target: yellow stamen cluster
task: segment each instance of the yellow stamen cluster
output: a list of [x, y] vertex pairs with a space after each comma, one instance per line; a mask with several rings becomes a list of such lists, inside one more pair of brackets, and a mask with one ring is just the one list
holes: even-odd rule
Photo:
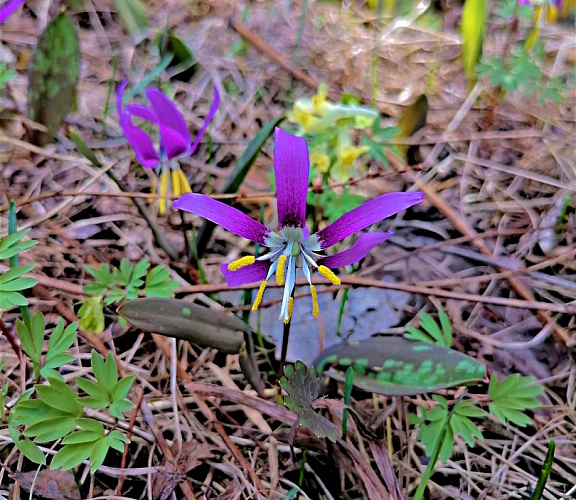
[[278, 259], [277, 263], [278, 261], [276, 272], [276, 279], [278, 286], [283, 286], [285, 281], [285, 264], [287, 259], [286, 255], [281, 255]]
[[283, 319], [284, 323], [287, 324], [290, 322], [293, 311], [294, 298], [293, 297], [289, 297], [288, 302], [288, 317]]
[[312, 309], [312, 313], [313, 317], [317, 317], [319, 313], [319, 307], [317, 293], [316, 289], [314, 285], [310, 285], [310, 290], [312, 298], [312, 305], [313, 303]]
[[318, 268], [318, 272], [325, 278], [329, 281], [334, 285], [338, 286], [341, 284], [341, 280], [334, 273], [334, 272], [325, 266], [321, 264]]
[[261, 282], [261, 283], [252, 307], [252, 311], [257, 311], [257, 310], [260, 305], [262, 301], [264, 292], [266, 287], [266, 281]]
[[255, 263], [255, 257], [253, 256], [244, 256], [228, 264], [228, 267], [227, 265], [229, 271], [235, 271], [247, 266]]

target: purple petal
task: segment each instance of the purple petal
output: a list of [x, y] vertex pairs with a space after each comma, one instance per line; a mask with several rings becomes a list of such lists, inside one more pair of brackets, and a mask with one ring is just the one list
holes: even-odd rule
[[391, 236], [392, 232], [391, 230], [384, 233], [380, 232], [365, 233], [361, 235], [353, 246], [348, 249], [336, 254], [328, 256], [322, 259], [321, 265], [322, 264], [331, 269], [335, 269], [356, 263], [365, 257], [370, 251], [374, 247], [384, 242]]
[[186, 152], [190, 146], [191, 139], [187, 124], [182, 114], [171, 100], [166, 95], [156, 88], [151, 88], [146, 91], [146, 96], [157, 118], [162, 139], [162, 146], [169, 159], [175, 158]]
[[124, 111], [120, 116], [120, 125], [124, 135], [129, 143], [132, 147], [140, 163], [146, 168], [151, 168], [157, 165], [159, 161], [159, 156], [150, 137], [139, 128], [132, 123], [131, 116], [125, 109]]
[[274, 165], [277, 193], [277, 201], [279, 224], [280, 228], [287, 226], [297, 227], [301, 228], [305, 226], [306, 208], [306, 197], [309, 180], [309, 154], [305, 139], [293, 135], [277, 127], [274, 134], [275, 141], [274, 150]]
[[316, 233], [322, 249], [328, 248], [347, 237], [381, 220], [404, 210], [424, 200], [424, 194], [420, 192], [394, 192], [382, 195], [365, 203], [345, 214], [328, 226]]
[[214, 84], [214, 98], [211, 105], [207, 115], [201, 128], [198, 133], [194, 142], [190, 148], [188, 154], [193, 154], [200, 142], [203, 136], [207, 129], [210, 122], [214, 116], [218, 108], [220, 101], [220, 94], [216, 86]]
[[117, 113], [119, 117], [121, 117], [123, 113], [123, 94], [127, 85], [128, 85], [128, 80], [124, 80], [120, 85], [117, 91], [116, 101], [117, 109]]
[[270, 261], [256, 261], [255, 263], [235, 271], [228, 271], [228, 263], [222, 264], [219, 268], [224, 275], [228, 286], [237, 286], [250, 283], [260, 282], [266, 279], [267, 274], [271, 264]]
[[153, 123], [157, 123], [158, 121], [156, 116], [152, 110], [148, 107], [144, 105], [138, 104], [132, 104], [124, 107], [123, 113], [127, 113], [133, 116], [147, 120]]
[[271, 230], [240, 211], [226, 204], [201, 194], [186, 193], [173, 203], [174, 209], [181, 209], [209, 220], [237, 235], [266, 246], [266, 237], [270, 234]]
[[25, 0], [13, 0], [6, 3], [0, 10], [0, 25], [9, 17], [17, 11], [19, 7], [25, 3]]

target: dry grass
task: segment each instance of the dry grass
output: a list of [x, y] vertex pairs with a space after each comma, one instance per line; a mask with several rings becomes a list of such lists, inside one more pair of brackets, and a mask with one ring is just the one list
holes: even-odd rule
[[[546, 385], [545, 403], [528, 429], [505, 428], [490, 418], [481, 425], [486, 438], [471, 449], [459, 440], [453, 458], [436, 470], [428, 498], [492, 499], [529, 498], [551, 437], [557, 442], [556, 460], [545, 498], [551, 500], [576, 495], [576, 412], [574, 350], [575, 315], [558, 312], [576, 299], [576, 222], [573, 196], [568, 224], [560, 235], [553, 232], [562, 198], [576, 190], [574, 92], [559, 106], [540, 106], [531, 98], [511, 94], [497, 107], [489, 107], [488, 90], [477, 89], [483, 99], [467, 99], [458, 58], [460, 40], [450, 23], [458, 12], [448, 12], [444, 33], [413, 22], [405, 30], [385, 28], [375, 37], [374, 16], [355, 3], [348, 9], [335, 2], [309, 2], [299, 55], [291, 59], [297, 38], [300, 7], [283, 2], [251, 2], [244, 25], [268, 45], [263, 54], [252, 44], [245, 56], [232, 55], [231, 48], [241, 38], [229, 25], [229, 16], [240, 19], [243, 10], [233, 2], [152, 1], [146, 3], [154, 27], [169, 25], [190, 44], [202, 68], [189, 84], [173, 83], [172, 90], [191, 127], [198, 127], [209, 105], [212, 81], [227, 94], [210, 128], [213, 154], [206, 166], [207, 144], [183, 167], [195, 190], [218, 189], [248, 142], [265, 122], [285, 112], [297, 97], [309, 95], [315, 90], [278, 65], [270, 55], [320, 81], [328, 82], [333, 93], [352, 92], [393, 118], [420, 93], [426, 92], [431, 103], [427, 127], [412, 141], [420, 145], [420, 165], [382, 170], [375, 163], [351, 188], [368, 196], [415, 186], [426, 191], [427, 201], [407, 218], [393, 221], [398, 233], [390, 245], [375, 250], [360, 273], [344, 282], [373, 287], [385, 274], [397, 280], [393, 287], [410, 291], [412, 299], [402, 312], [404, 325], [420, 311], [443, 305], [454, 324], [457, 348], [486, 362], [492, 372], [534, 375]], [[294, 415], [275, 403], [276, 381], [270, 380], [266, 399], [257, 397], [239, 374], [237, 358], [125, 329], [112, 323], [98, 339], [83, 334], [73, 353], [86, 360], [92, 347], [115, 350], [125, 371], [137, 374], [138, 383], [130, 398], [139, 404], [128, 425], [133, 438], [126, 457], [107, 460], [97, 475], [88, 478], [87, 496], [113, 498], [169, 497], [174, 487], [178, 498], [282, 498], [305, 477], [298, 498], [380, 498], [387, 476], [376, 460], [379, 442], [370, 441], [363, 427], [390, 444], [394, 469], [406, 498], [411, 498], [425, 467], [414, 429], [408, 429], [406, 413], [424, 400], [356, 394], [352, 406], [363, 424], [352, 422], [348, 441], [330, 444], [299, 428], [292, 451], [289, 445]], [[86, 12], [70, 9], [80, 27], [83, 61], [77, 109], [67, 121], [97, 153], [105, 167], [98, 169], [78, 153], [64, 134], [56, 143], [40, 150], [25, 142], [26, 62], [45, 21], [57, 11], [59, 2], [29, 1], [29, 11], [1, 26], [0, 43], [17, 57], [18, 75], [0, 96], [0, 220], [5, 228], [8, 199], [17, 200], [19, 224], [41, 243], [22, 255], [22, 263], [34, 263], [39, 283], [30, 296], [30, 305], [44, 312], [51, 326], [59, 315], [74, 322], [88, 264], [142, 259], [169, 264], [186, 297], [216, 307], [208, 294], [224, 289], [217, 265], [245, 248], [218, 229], [203, 263], [210, 285], [199, 285], [197, 270], [185, 263], [183, 230], [198, 222], [173, 214], [157, 222], [182, 259], [173, 263], [155, 244], [148, 226], [131, 201], [148, 190], [149, 180], [122, 137], [114, 111], [104, 117], [109, 85], [128, 77], [135, 82], [154, 67], [155, 55], [149, 38], [135, 45], [119, 23], [109, 0], [86, 0]], [[16, 474], [33, 470], [20, 457], [0, 423], [0, 489], [11, 488], [11, 498], [22, 497], [30, 480]], [[273, 204], [268, 182], [272, 150], [268, 144], [242, 188], [244, 206], [257, 213], [260, 203]], [[543, 33], [552, 72], [559, 73], [570, 67], [570, 29], [559, 24], [547, 26]], [[0, 359], [7, 362], [0, 383], [8, 383], [11, 399], [32, 382], [4, 336], [0, 336]], [[493, 27], [486, 50], [499, 53], [501, 29]], [[328, 400], [326, 414], [339, 423], [342, 406]], [[105, 173], [109, 168], [131, 191], [123, 194]], [[66, 376], [72, 379], [83, 371], [80, 361]], [[2, 319], [12, 329], [16, 315], [12, 312]], [[88, 469], [79, 468], [83, 480]]]

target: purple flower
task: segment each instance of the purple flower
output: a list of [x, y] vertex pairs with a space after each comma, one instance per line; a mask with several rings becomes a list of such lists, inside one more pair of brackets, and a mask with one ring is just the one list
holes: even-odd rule
[[381, 220], [421, 202], [425, 196], [420, 192], [403, 192], [387, 193], [369, 201], [345, 214], [334, 222], [311, 236], [305, 225], [306, 198], [309, 176], [309, 156], [306, 140], [276, 128], [275, 133], [274, 165], [277, 191], [277, 201], [280, 235], [236, 209], [202, 194], [185, 194], [173, 203], [174, 208], [184, 210], [207, 219], [236, 234], [269, 248], [269, 252], [260, 257], [246, 256], [220, 267], [229, 286], [233, 286], [261, 281], [261, 285], [252, 308], [255, 312], [261, 302], [267, 281], [275, 274], [278, 285], [285, 285], [280, 317], [285, 323], [290, 320], [293, 299], [292, 294], [295, 284], [296, 268], [300, 267], [309, 284], [313, 302], [312, 312], [315, 317], [319, 313], [316, 289], [311, 281], [311, 272], [316, 271], [336, 286], [341, 282], [331, 269], [356, 263], [366, 256], [373, 247], [382, 243], [391, 235], [391, 231], [366, 233], [361, 235], [353, 246], [342, 252], [328, 256], [319, 253], [344, 239]]
[[20, 6], [24, 4], [26, 0], [10, 0], [0, 8], [0, 25], [9, 17], [17, 11]]
[[[172, 101], [157, 88], [150, 88], [146, 90], [146, 96], [150, 106], [139, 104], [134, 104], [123, 106], [122, 97], [128, 82], [124, 81], [120, 86], [117, 93], [117, 109], [121, 128], [127, 140], [132, 147], [140, 163], [146, 168], [155, 170], [157, 180], [152, 187], [152, 194], [158, 192], [161, 196], [159, 204], [159, 213], [164, 215], [166, 207], [166, 194], [172, 194], [176, 196], [192, 191], [179, 165], [176, 159], [193, 154], [217, 110], [220, 100], [219, 91], [214, 86], [214, 98], [208, 113], [200, 130], [193, 144], [185, 119]], [[157, 125], [160, 137], [159, 146], [157, 149], [150, 136], [139, 127], [133, 123], [133, 117], [140, 118]]]

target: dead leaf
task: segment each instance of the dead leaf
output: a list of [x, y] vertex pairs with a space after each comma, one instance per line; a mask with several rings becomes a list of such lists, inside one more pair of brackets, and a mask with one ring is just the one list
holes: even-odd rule
[[14, 474], [14, 478], [19, 481], [22, 489], [29, 493], [33, 485], [33, 492], [36, 496], [56, 500], [80, 500], [81, 498], [74, 476], [70, 470], [64, 471], [60, 469], [53, 470], [49, 469], [43, 469], [38, 474], [34, 471]]
[[[165, 500], [169, 498], [175, 488], [181, 481], [185, 479], [187, 473], [200, 465], [206, 460], [214, 457], [213, 450], [216, 448], [207, 444], [199, 443], [194, 441], [183, 443], [183, 444], [176, 464], [168, 462], [164, 459], [161, 464], [162, 470], [154, 474], [152, 478], [152, 486], [153, 498], [156, 500]], [[177, 442], [172, 448], [173, 453], [176, 455], [178, 451]]]

